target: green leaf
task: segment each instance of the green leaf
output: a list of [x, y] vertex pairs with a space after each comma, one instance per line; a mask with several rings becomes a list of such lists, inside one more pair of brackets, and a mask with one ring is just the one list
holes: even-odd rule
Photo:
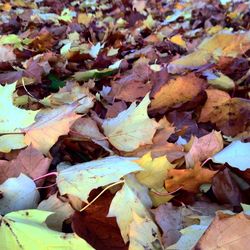
[[36, 210], [21, 210], [21, 211], [9, 213], [0, 219], [0, 249], [9, 250], [43, 250], [47, 249], [74, 250], [92, 250], [93, 248], [84, 240], [73, 233], [68, 234], [55, 231], [50, 229], [46, 226], [45, 221], [48, 216], [52, 214], [51, 212]]
[[86, 81], [93, 78], [96, 79], [103, 78], [101, 77], [109, 76], [116, 72], [116, 71], [119, 67], [122, 60], [120, 60], [116, 62], [108, 67], [108, 68], [101, 70], [94, 69], [82, 72], [78, 72], [73, 75], [74, 79], [78, 81]]
[[61, 195], [70, 194], [78, 197], [82, 200], [86, 202], [88, 198], [89, 194], [93, 189], [113, 183], [119, 181], [120, 178], [129, 173], [141, 170], [141, 169], [135, 162], [131, 162], [136, 158], [130, 158], [115, 156], [111, 156], [102, 159], [79, 164], [73, 166], [63, 170], [59, 172], [57, 179], [57, 184]]
[[64, 87], [66, 83], [58, 78], [57, 76], [51, 73], [48, 76], [48, 78], [51, 82], [50, 89], [53, 91], [57, 91], [60, 89], [58, 88]]

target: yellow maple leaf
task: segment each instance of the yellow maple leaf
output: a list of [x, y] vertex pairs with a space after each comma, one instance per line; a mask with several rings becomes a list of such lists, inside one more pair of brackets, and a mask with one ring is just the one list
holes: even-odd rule
[[152, 139], [154, 135], [158, 125], [155, 120], [148, 117], [147, 110], [147, 106], [150, 104], [149, 95], [148, 93], [137, 107], [135, 102], [126, 110], [120, 113], [117, 117], [109, 119], [104, 120], [103, 125], [104, 133], [107, 137], [110, 143], [118, 149], [124, 151], [128, 152], [132, 151], [136, 149], [141, 145], [150, 144], [152, 143]]
[[146, 186], [150, 188], [157, 189], [162, 188], [164, 184], [164, 180], [167, 178], [168, 174], [168, 170], [174, 168], [174, 165], [170, 163], [166, 157], [167, 156], [163, 156], [152, 159], [151, 154], [149, 151], [148, 153], [143, 156], [139, 159], [134, 161], [142, 167], [144, 171], [140, 171], [140, 172], [136, 174], [136, 178], [140, 181], [139, 182]]

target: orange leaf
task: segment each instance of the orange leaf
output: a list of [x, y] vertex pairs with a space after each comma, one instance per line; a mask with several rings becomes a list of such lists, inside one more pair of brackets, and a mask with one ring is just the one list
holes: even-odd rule
[[191, 73], [184, 76], [180, 76], [175, 79], [172, 79], [166, 84], [154, 95], [154, 99], [151, 102], [151, 107], [150, 109], [155, 111], [161, 109], [167, 110], [168, 109], [177, 105], [182, 104], [191, 100], [195, 97], [204, 89], [205, 85], [203, 80], [195, 76], [195, 75]]
[[182, 187], [182, 189], [189, 191], [194, 193], [199, 192], [199, 188], [201, 184], [207, 183], [211, 183], [213, 177], [217, 172], [218, 171], [213, 171], [201, 167], [200, 163], [198, 163], [191, 169], [170, 169], [168, 172], [168, 177], [170, 178], [165, 180], [165, 187], [167, 191], [172, 192]]

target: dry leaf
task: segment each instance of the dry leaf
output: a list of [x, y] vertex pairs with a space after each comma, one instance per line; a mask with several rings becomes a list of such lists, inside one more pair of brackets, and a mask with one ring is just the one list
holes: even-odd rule
[[194, 166], [196, 162], [201, 162], [212, 156], [216, 153], [223, 149], [223, 139], [220, 132], [214, 131], [212, 131], [212, 132], [204, 136], [199, 138], [195, 137], [194, 138], [191, 148], [187, 154], [186, 153], [185, 157], [187, 168], [192, 167]]
[[187, 102], [190, 101], [200, 93], [205, 87], [204, 81], [201, 79], [197, 77], [192, 73], [189, 74], [184, 76], [179, 76], [174, 79], [169, 80], [166, 84], [162, 86], [160, 90], [154, 95], [154, 99], [151, 101], [151, 105], [150, 109], [151, 111], [162, 110], [167, 110], [176, 106]]
[[43, 175], [47, 173], [51, 162], [51, 159], [44, 157], [43, 154], [39, 151], [35, 149], [30, 145], [25, 149], [21, 151], [20, 152], [17, 157], [17, 158], [9, 162], [7, 161], [0, 161], [2, 166], [1, 165], [0, 172], [0, 183], [11, 177], [15, 177], [19, 176], [20, 173], [23, 173], [34, 179]]
[[148, 93], [145, 97], [137, 107], [135, 103], [132, 103], [130, 107], [126, 110], [120, 113], [117, 117], [109, 119], [104, 120], [103, 125], [104, 133], [108, 138], [109, 142], [119, 150], [128, 152], [137, 149], [141, 145], [148, 144], [152, 144], [152, 139], [158, 125], [154, 120], [149, 118], [147, 112], [147, 107], [150, 102]]
[[242, 212], [238, 214], [233, 215], [224, 213], [222, 212], [218, 212], [215, 218], [209, 227], [200, 239], [194, 249], [202, 249], [206, 250], [213, 249], [235, 249], [244, 250], [249, 248], [250, 226], [250, 216], [245, 214]]
[[169, 193], [175, 191], [180, 188], [195, 193], [199, 191], [200, 184], [201, 185], [207, 183], [211, 183], [214, 175], [218, 172], [216, 171], [212, 171], [208, 169], [202, 168], [199, 162], [197, 162], [194, 167], [195, 168], [189, 169], [170, 169], [168, 173], [168, 179], [165, 180], [165, 187]]
[[81, 117], [75, 113], [75, 109], [79, 105], [74, 103], [67, 106], [62, 106], [58, 108], [55, 108], [51, 110], [47, 110], [43, 112], [38, 114], [36, 122], [27, 128], [23, 130], [26, 134], [25, 135], [25, 141], [28, 145], [32, 143], [33, 147], [41, 151], [42, 153], [47, 154], [50, 148], [55, 144], [59, 137], [59, 136], [64, 135], [68, 133], [71, 125], [73, 124], [75, 120]]

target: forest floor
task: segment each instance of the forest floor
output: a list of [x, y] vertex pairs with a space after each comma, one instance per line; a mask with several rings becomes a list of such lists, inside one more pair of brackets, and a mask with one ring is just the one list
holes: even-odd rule
[[0, 249], [47, 249], [51, 248], [75, 250], [86, 249], [128, 249], [132, 250], [155, 249], [187, 250], [196, 249], [248, 249], [250, 237], [250, 76], [250, 1], [204, 0], [163, 1], [151, 0], [105, 0], [71, 1], [39, 0], [35, 1], [12, 0], [0, 2], [0, 220]]

